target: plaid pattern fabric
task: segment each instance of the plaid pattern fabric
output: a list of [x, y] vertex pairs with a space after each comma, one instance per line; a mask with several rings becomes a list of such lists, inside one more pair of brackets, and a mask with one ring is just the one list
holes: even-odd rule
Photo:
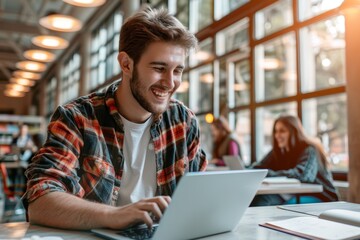
[[[97, 92], [73, 101], [57, 108], [48, 127], [48, 137], [44, 147], [40, 149], [26, 172], [28, 180], [27, 192], [24, 198], [25, 207], [30, 202], [49, 192], [58, 191], [68, 192], [79, 197], [102, 203], [113, 204], [116, 200], [118, 191], [121, 185], [124, 161], [123, 151], [124, 133], [122, 121], [116, 107], [114, 97], [119, 81], [108, 87], [105, 92]], [[181, 103], [172, 99], [167, 110], [152, 123], [150, 133], [154, 146], [156, 164], [157, 188], [157, 195], [172, 195], [178, 181], [187, 171], [204, 171], [207, 163], [205, 154], [200, 148], [200, 136], [198, 122], [193, 113]]]

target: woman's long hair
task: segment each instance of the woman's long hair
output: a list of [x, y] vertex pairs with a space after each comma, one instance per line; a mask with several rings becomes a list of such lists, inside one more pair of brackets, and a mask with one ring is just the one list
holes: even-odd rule
[[218, 118], [214, 119], [213, 123], [212, 121], [212, 126], [213, 126], [217, 129], [222, 133], [221, 136], [216, 139], [213, 139], [213, 157], [217, 158], [220, 157], [218, 153], [218, 147], [220, 147], [220, 143], [226, 138], [229, 133], [230, 135], [232, 131], [231, 130], [228, 122], [225, 117], [221, 116]]
[[275, 154], [279, 155], [282, 151], [279, 146], [275, 137], [275, 127], [278, 122], [283, 123], [290, 133], [289, 141], [288, 145], [289, 145], [290, 152], [293, 152], [308, 145], [310, 145], [316, 148], [319, 155], [319, 159], [324, 167], [327, 168], [328, 162], [327, 164], [327, 159], [325, 153], [321, 144], [317, 142], [312, 140], [305, 135], [300, 119], [297, 117], [288, 115], [284, 115], [276, 119], [273, 126], [272, 138], [273, 142], [273, 149]]

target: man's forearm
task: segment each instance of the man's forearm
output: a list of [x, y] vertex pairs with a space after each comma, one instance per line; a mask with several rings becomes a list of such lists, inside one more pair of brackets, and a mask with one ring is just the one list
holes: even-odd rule
[[103, 227], [107, 227], [107, 221], [109, 221], [108, 215], [114, 207], [102, 204], [91, 202], [63, 192], [53, 192], [45, 195], [30, 203], [28, 211], [29, 211], [29, 221], [32, 223], [67, 229], [87, 229]]

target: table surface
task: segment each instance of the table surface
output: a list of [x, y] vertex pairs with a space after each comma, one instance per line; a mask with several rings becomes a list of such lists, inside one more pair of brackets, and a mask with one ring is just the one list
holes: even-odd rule
[[[226, 240], [240, 239], [255, 240], [280, 239], [285, 240], [302, 239], [291, 235], [262, 227], [257, 224], [267, 222], [273, 220], [280, 220], [293, 217], [304, 216], [304, 214], [280, 209], [275, 206], [269, 207], [254, 207], [248, 208], [236, 228], [230, 232], [206, 237], [201, 239], [206, 239], [213, 240], [217, 239]], [[70, 231], [33, 225], [23, 222], [19, 222], [13, 223], [0, 224], [0, 239], [15, 239], [30, 238], [36, 235], [40, 237], [53, 236], [61, 237], [63, 239], [70, 239], [74, 240], [79, 239], [101, 239], [94, 234], [88, 231]]]
[[318, 184], [314, 184], [302, 183], [300, 184], [282, 184], [284, 185], [278, 184], [262, 184], [256, 194], [260, 195], [263, 194], [298, 194], [311, 193], [322, 192], [323, 190], [323, 186]]

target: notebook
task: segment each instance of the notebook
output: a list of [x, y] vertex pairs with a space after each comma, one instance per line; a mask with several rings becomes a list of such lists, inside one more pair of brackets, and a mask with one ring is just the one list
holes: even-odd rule
[[241, 170], [245, 169], [245, 165], [240, 156], [236, 155], [237, 156], [231, 155], [222, 156], [225, 163], [229, 168], [231, 170]]
[[129, 239], [123, 235], [129, 236], [134, 239], [145, 239], [151, 237], [158, 240], [169, 239], [190, 239], [208, 236], [231, 231], [235, 228], [255, 195], [262, 181], [267, 174], [267, 170], [261, 169], [257, 170], [221, 171], [187, 173], [181, 179], [172, 197], [172, 201], [164, 213], [156, 229], [152, 233], [146, 232], [144, 236], [130, 236], [135, 232], [139, 232], [135, 229], [128, 229], [124, 231], [119, 230], [99, 229], [93, 229], [92, 232], [108, 239]]

